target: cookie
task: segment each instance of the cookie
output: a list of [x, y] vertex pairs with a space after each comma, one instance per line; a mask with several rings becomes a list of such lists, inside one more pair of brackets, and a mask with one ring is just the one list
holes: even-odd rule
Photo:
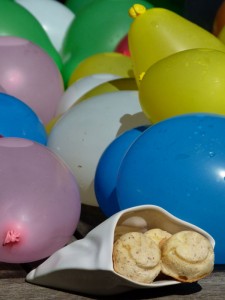
[[155, 228], [151, 229], [145, 232], [145, 235], [149, 237], [154, 240], [155, 243], [161, 247], [164, 242], [173, 235], [170, 234], [170, 233], [164, 230], [158, 228]]
[[150, 238], [142, 233], [138, 232], [130, 232], [123, 235], [114, 243], [113, 252], [113, 262], [114, 270], [121, 275], [135, 282], [144, 283], [152, 283], [161, 271], [161, 253], [158, 245]]
[[207, 238], [197, 232], [191, 231], [182, 231], [173, 235], [163, 243], [161, 250], [162, 260], [162, 273], [182, 282], [194, 282], [209, 275], [213, 271], [214, 265], [214, 251], [212, 246]]
[[115, 241], [123, 235], [129, 232], [142, 232], [142, 233], [146, 231], [146, 229], [144, 228], [140, 228], [135, 226], [119, 225], [117, 226], [116, 226], [114, 234], [114, 241]]

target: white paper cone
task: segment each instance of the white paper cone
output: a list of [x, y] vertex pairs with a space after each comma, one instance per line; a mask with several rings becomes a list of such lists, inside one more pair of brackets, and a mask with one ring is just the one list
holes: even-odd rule
[[[116, 294], [134, 289], [159, 287], [176, 284], [180, 282], [173, 280], [166, 280], [156, 281], [150, 284], [141, 284], [125, 278], [114, 271], [112, 257], [114, 238], [116, 228], [122, 228], [121, 234], [125, 233], [127, 227], [127, 232], [133, 231], [134, 227], [139, 231], [145, 231], [154, 228], [159, 228], [167, 231], [172, 234], [184, 230], [194, 230], [205, 236], [209, 240], [213, 247], [215, 246], [215, 241], [208, 233], [196, 226], [177, 218], [160, 207], [152, 205], [144, 205], [127, 209], [119, 212], [109, 218], [91, 231], [81, 240], [75, 241], [56, 252], [39, 266], [27, 275], [26, 280], [31, 283], [43, 286], [70, 291], [95, 295], [109, 295]], [[120, 234], [120, 230], [116, 233]]]

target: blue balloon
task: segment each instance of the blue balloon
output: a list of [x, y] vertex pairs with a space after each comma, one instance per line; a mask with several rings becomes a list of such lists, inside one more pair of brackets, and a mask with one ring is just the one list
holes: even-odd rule
[[130, 207], [145, 204], [151, 204], [160, 206], [179, 218], [196, 225], [205, 230], [212, 235], [216, 242], [215, 253], [215, 262], [219, 264], [225, 264], [225, 244], [224, 231], [225, 209], [225, 117], [220, 115], [208, 114], [189, 114], [175, 117], [159, 122], [143, 132], [135, 141], [127, 152], [121, 164], [118, 174], [116, 186], [117, 198], [121, 210]]
[[16, 137], [28, 139], [39, 143], [45, 145], [47, 144], [47, 134], [44, 126], [42, 122], [33, 110], [26, 104], [17, 98], [7, 94], [0, 93], [0, 137]]
[[139, 126], [141, 127], [131, 129], [125, 132], [115, 139], [109, 145], [105, 150], [101, 156], [96, 169], [95, 177], [94, 182], [94, 186], [96, 198], [100, 208], [105, 215], [109, 217], [120, 210], [118, 203], [115, 189], [116, 185], [116, 181], [118, 173], [119, 168], [123, 158], [127, 150], [137, 137], [141, 135], [149, 126]]

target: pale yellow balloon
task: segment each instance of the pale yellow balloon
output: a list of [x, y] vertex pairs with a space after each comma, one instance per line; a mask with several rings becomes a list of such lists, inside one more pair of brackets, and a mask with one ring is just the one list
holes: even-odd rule
[[78, 103], [85, 100], [93, 97], [99, 95], [106, 93], [120, 91], [133, 91], [138, 90], [138, 87], [134, 78], [119, 78], [121, 79], [117, 79], [106, 82], [92, 89], [81, 97], [77, 102]]
[[91, 56], [83, 60], [76, 68], [73, 72], [69, 80], [69, 86], [73, 83], [81, 78], [92, 75], [92, 74], [105, 73], [114, 74], [119, 76], [123, 78], [134, 78], [133, 67], [132, 62], [130, 57], [116, 52], [100, 53]]
[[225, 45], [215, 36], [201, 27], [195, 24], [172, 11], [162, 8], [152, 8], [145, 10], [143, 9], [138, 11], [134, 20], [130, 27], [128, 34], [128, 40], [135, 77], [139, 85], [139, 80], [151, 65], [164, 58], [174, 53], [189, 49], [198, 48], [207, 48], [219, 50], [225, 52]]

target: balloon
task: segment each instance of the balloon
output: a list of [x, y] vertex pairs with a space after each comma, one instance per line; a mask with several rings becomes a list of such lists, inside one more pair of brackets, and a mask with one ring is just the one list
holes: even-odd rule
[[16, 137], [23, 138], [37, 142], [46, 145], [47, 141], [47, 135], [44, 126], [38, 117], [28, 105], [16, 98], [12, 96], [6, 94], [0, 93], [0, 137]]
[[131, 145], [136, 139], [138, 137], [149, 127], [147, 126], [142, 126], [140, 127], [131, 129], [125, 132], [113, 140], [107, 147], [102, 154], [97, 165], [94, 181], [94, 186], [96, 198], [100, 208], [107, 217], [109, 217], [120, 210], [118, 203], [116, 192], [116, 185], [117, 177], [120, 165], [126, 152]]
[[72, 74], [69, 80], [69, 86], [76, 81], [84, 77], [89, 76], [94, 74], [103, 73], [107, 74], [108, 73], [116, 75], [122, 77], [134, 77], [132, 63], [130, 58], [119, 53], [111, 52], [109, 53], [99, 53], [91, 56], [83, 60], [77, 67]]
[[51, 57], [61, 71], [62, 65], [62, 60], [59, 54], [54, 47], [51, 42], [41, 25], [35, 17], [26, 9], [17, 3], [13, 1], [7, 0], [3, 0], [5, 1], [1, 1], [0, 20], [0, 36], [14, 36], [26, 39], [37, 45], [45, 51]]
[[118, 44], [116, 47], [115, 51], [124, 55], [130, 56], [130, 54], [128, 42], [128, 36], [127, 33]]
[[156, 7], [166, 8], [167, 9], [177, 13], [178, 14], [183, 15], [184, 13], [184, 6], [186, 2], [186, 0], [149, 0], [150, 3]]
[[221, 30], [225, 25], [225, 3], [223, 0], [220, 5], [217, 11], [213, 21], [213, 26], [212, 31], [214, 35], [218, 36]]
[[61, 3], [57, 1], [53, 0], [14, 0], [19, 4], [29, 11], [40, 23], [47, 34], [49, 38], [56, 50], [60, 53], [65, 35], [68, 29], [72, 22], [75, 18], [75, 14], [71, 10]]
[[192, 49], [176, 53], [156, 63], [148, 69], [140, 84], [139, 90], [140, 92], [139, 97], [142, 108], [147, 117], [154, 123], [170, 117], [186, 113], [199, 112], [203, 112], [225, 114], [225, 106], [224, 102], [225, 88], [225, 52], [209, 49]]
[[36, 114], [40, 117], [44, 124], [48, 123], [55, 115], [58, 103], [64, 91], [64, 89], [62, 77], [57, 67], [51, 58], [41, 48], [29, 41], [18, 37], [0, 36], [0, 84], [6, 92], [24, 102], [33, 109]]
[[80, 13], [81, 11], [82, 13], [82, 9], [88, 6], [89, 5], [91, 5], [89, 4], [95, 0], [85, 0], [79, 1], [81, 0], [65, 0], [65, 5], [70, 9], [76, 14]]
[[[119, 42], [128, 32], [132, 19], [129, 17], [128, 12], [129, 8], [135, 3], [135, 0], [122, 0], [124, 1], [116, 0], [100, 0], [96, 1], [92, 1], [82, 9], [81, 13], [76, 14], [76, 18], [72, 23], [66, 35], [62, 49], [62, 56], [64, 63], [62, 71], [65, 84], [67, 85], [69, 79], [72, 73], [81, 62], [88, 57], [98, 53], [113, 52], [116, 46]], [[151, 4], [144, 0], [140, 0], [139, 2], [147, 7], [151, 7]]]
[[138, 126], [149, 124], [141, 109], [138, 98], [138, 91], [118, 91], [103, 94], [90, 98], [75, 105], [68, 110], [56, 123], [49, 134], [47, 146], [67, 163], [76, 177], [80, 189], [81, 199], [82, 203], [94, 206], [98, 206], [93, 187], [96, 167], [99, 159], [104, 150], [113, 139], [125, 131]]
[[210, 233], [216, 241], [216, 263], [225, 263], [225, 245], [223, 232], [218, 224], [222, 224], [225, 216], [225, 204], [224, 200], [225, 186], [225, 137], [224, 133], [225, 127], [225, 117], [220, 115], [208, 114], [199, 114], [195, 113], [171, 118], [160, 122], [152, 126], [136, 139], [127, 152], [121, 164], [118, 174], [116, 187], [117, 197], [120, 209], [143, 204], [151, 204], [160, 206], [182, 219], [198, 226]]
[[141, 6], [141, 14], [136, 17], [130, 27], [128, 34], [129, 47], [131, 55], [131, 60], [133, 61], [135, 77], [139, 85], [139, 81], [148, 68], [158, 61], [172, 54], [185, 50], [196, 48], [207, 48], [214, 49], [225, 52], [225, 46], [219, 39], [209, 32], [179, 15], [169, 10], [162, 8], [153, 8], [145, 10]]
[[66, 164], [46, 147], [32, 141], [20, 138], [2, 138], [0, 141], [0, 162], [1, 166], [0, 187], [1, 192], [0, 205], [0, 238], [1, 236], [0, 259], [2, 262], [15, 263], [22, 263], [40, 260], [49, 256], [69, 242], [75, 230], [79, 220], [80, 214], [80, 198], [76, 180]]
[[120, 78], [112, 80], [111, 80], [107, 82], [103, 83], [92, 89], [88, 92], [78, 99], [77, 103], [81, 103], [80, 102], [93, 97], [99, 95], [106, 93], [120, 91], [138, 91], [138, 88], [136, 82], [134, 78]]
[[105, 82], [118, 78], [120, 78], [120, 76], [112, 74], [98, 73], [100, 74], [95, 74], [83, 77], [71, 84], [65, 91], [60, 101], [58, 106], [56, 115], [58, 116], [63, 114], [65, 112], [77, 102], [80, 98], [91, 90]]

